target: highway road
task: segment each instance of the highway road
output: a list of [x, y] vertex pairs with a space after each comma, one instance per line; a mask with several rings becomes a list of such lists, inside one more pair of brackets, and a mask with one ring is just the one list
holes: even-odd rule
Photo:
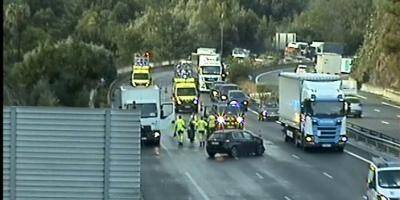
[[[351, 200], [364, 199], [365, 189], [365, 180], [368, 168], [368, 163], [365, 159], [370, 159], [370, 155], [366, 152], [349, 146], [346, 147], [345, 153], [339, 153], [326, 151], [320, 152], [304, 152], [293, 145], [283, 141], [280, 125], [273, 122], [259, 122], [254, 114], [248, 112], [246, 128], [261, 136], [265, 139], [266, 153], [260, 157], [242, 157], [235, 159], [224, 156], [218, 156], [214, 159], [209, 159], [204, 150], [196, 144], [191, 144], [187, 141], [183, 147], [178, 147], [177, 142], [172, 138], [173, 133], [171, 127], [164, 128], [160, 147], [142, 147], [142, 191], [145, 200], [161, 199], [182, 200], [246, 199], [291, 200], [328, 200], [332, 199]], [[163, 92], [165, 100], [169, 102], [172, 72], [162, 72], [153, 75], [156, 84], [167, 86], [167, 93]], [[201, 99], [208, 104], [208, 95], [203, 94]], [[118, 107], [118, 102], [114, 102], [114, 107]]]
[[[350, 118], [350, 122], [354, 123], [363, 127], [377, 131], [385, 134], [394, 138], [400, 139], [400, 106], [393, 103], [388, 100], [376, 95], [364, 92], [359, 91], [358, 95], [361, 99], [363, 106], [363, 116], [361, 119], [357, 118]], [[281, 70], [277, 70], [261, 74], [258, 78], [258, 83], [262, 83], [274, 86], [278, 86], [278, 75]], [[282, 71], [293, 71], [293, 69], [286, 69]]]

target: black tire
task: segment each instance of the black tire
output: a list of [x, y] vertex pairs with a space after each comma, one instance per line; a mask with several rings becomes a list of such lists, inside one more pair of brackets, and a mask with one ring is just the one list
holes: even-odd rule
[[343, 153], [344, 151], [344, 147], [337, 147], [336, 151], [339, 153]]
[[308, 152], [309, 151], [309, 147], [307, 147], [306, 148], [304, 139], [301, 139], [302, 143], [301, 141], [301, 149], [306, 152]]
[[285, 130], [283, 134], [284, 140], [285, 142], [289, 142], [290, 140], [290, 139], [287, 135]]
[[230, 151], [230, 156], [234, 158], [240, 157], [239, 156], [239, 152], [236, 146], [233, 146]]
[[160, 139], [159, 139], [155, 141], [154, 142], [154, 143], [156, 146], [160, 146]]
[[295, 146], [299, 148], [301, 145], [301, 139], [300, 141], [298, 137], [297, 136], [294, 140]]
[[264, 146], [260, 144], [260, 145], [257, 146], [255, 154], [258, 156], [264, 155], [262, 154], [266, 151], [265, 150]]
[[214, 158], [216, 153], [215, 152], [211, 152], [207, 151], [207, 153], [210, 158]]

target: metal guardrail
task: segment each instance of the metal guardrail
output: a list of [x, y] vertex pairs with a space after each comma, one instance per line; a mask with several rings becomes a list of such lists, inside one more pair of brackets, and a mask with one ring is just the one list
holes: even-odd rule
[[383, 133], [378, 132], [370, 129], [365, 128], [353, 123], [347, 122], [347, 126], [348, 134], [349, 137], [355, 139], [356, 141], [360, 141], [370, 146], [374, 147], [378, 150], [383, 152], [392, 154], [398, 157], [400, 157], [400, 142], [398, 139], [388, 136]]

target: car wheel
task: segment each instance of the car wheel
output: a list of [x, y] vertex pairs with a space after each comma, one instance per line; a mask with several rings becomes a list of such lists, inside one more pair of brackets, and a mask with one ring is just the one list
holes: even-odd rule
[[159, 139], [154, 142], [156, 146], [160, 146], [160, 139]]
[[215, 152], [211, 152], [207, 151], [207, 153], [210, 158], [214, 158], [216, 153]]
[[237, 158], [239, 156], [239, 152], [236, 146], [233, 146], [231, 149], [230, 154], [233, 158]]
[[342, 153], [344, 152], [344, 147], [338, 147], [337, 150], [337, 152]]
[[255, 152], [257, 156], [261, 156], [265, 151], [265, 150], [264, 146], [260, 144], [260, 145], [257, 146], [256, 151], [257, 152]]

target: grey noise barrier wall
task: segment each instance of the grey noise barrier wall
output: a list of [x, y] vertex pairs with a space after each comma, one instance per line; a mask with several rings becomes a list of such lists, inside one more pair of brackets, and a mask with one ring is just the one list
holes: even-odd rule
[[140, 199], [140, 111], [130, 111], [102, 109], [52, 107], [3, 107], [3, 199], [17, 200], [76, 199], [83, 199], [87, 200], [96, 199], [112, 200], [127, 199]]

